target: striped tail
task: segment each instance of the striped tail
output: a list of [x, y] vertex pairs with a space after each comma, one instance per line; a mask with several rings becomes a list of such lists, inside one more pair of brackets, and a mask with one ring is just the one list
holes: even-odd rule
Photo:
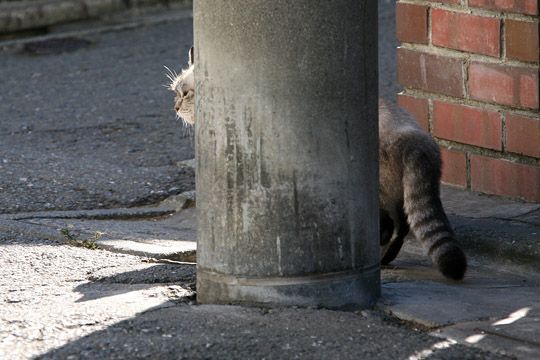
[[404, 208], [410, 228], [416, 237], [422, 242], [433, 262], [444, 276], [456, 280], [462, 280], [467, 268], [467, 261], [464, 253], [456, 243], [450, 223], [444, 211], [440, 198], [439, 187], [441, 163], [438, 146], [430, 138], [426, 138], [422, 133], [412, 141], [408, 141], [403, 152], [403, 172]]

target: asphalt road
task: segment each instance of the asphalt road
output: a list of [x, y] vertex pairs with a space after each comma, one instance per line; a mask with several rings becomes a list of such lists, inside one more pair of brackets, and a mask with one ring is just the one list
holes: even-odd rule
[[[59, 44], [43, 42], [0, 52], [0, 194], [0, 213], [27, 211], [83, 209], [139, 205], [154, 202], [164, 197], [194, 188], [193, 173], [178, 166], [179, 161], [194, 157], [193, 140], [177, 120], [172, 109], [172, 94], [162, 85], [166, 83], [164, 64], [179, 70], [184, 60], [183, 55], [192, 43], [192, 19], [187, 19], [129, 30], [78, 36]], [[58, 53], [62, 49], [73, 49], [79, 46], [78, 50]]]

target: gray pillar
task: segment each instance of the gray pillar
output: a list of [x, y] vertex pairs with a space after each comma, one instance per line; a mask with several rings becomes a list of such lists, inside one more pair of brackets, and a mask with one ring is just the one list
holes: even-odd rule
[[199, 220], [197, 277], [198, 301], [202, 303], [242, 303], [331, 307], [364, 307], [374, 303], [380, 292], [379, 282], [377, 80], [377, 1], [339, 0], [226, 0], [194, 0], [196, 109], [197, 203]]

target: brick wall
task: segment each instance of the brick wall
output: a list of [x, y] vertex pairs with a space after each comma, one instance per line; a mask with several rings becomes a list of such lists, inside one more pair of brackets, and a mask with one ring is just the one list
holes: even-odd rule
[[519, 198], [540, 203], [540, 129], [539, 106], [539, 45], [538, 0], [442, 0], [436, 1], [402, 0], [397, 3], [396, 16], [397, 37], [401, 44], [397, 51], [398, 80], [405, 90], [397, 96], [399, 104], [411, 112], [423, 128], [429, 131], [440, 144], [443, 158], [443, 182], [476, 191]]

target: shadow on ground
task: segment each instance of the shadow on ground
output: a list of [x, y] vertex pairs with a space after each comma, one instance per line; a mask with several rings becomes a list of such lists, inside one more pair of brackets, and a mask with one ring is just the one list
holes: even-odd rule
[[259, 358], [286, 359], [299, 358], [322, 359], [334, 358], [339, 359], [404, 359], [428, 351], [432, 353], [431, 359], [449, 359], [453, 358], [468, 359], [502, 359], [506, 358], [435, 338], [399, 325], [373, 312], [356, 313], [308, 309], [264, 309], [230, 306], [206, 305], [199, 306], [171, 305], [150, 310], [130, 319], [93, 333], [43, 355], [36, 359], [140, 359], [144, 358], [159, 359], [242, 359]]
[[170, 283], [188, 290], [194, 290], [196, 278], [195, 270], [195, 265], [182, 265], [161, 264], [138, 270], [130, 271], [108, 276], [101, 276], [99, 274], [94, 274], [89, 278], [89, 282], [78, 285], [74, 290], [82, 294], [82, 297], [76, 302], [83, 302], [98, 299], [109, 296], [113, 296], [132, 291], [132, 287], [127, 287], [124, 285], [139, 285], [139, 289], [146, 289], [165, 284]]
[[[419, 359], [429, 355], [430, 359], [503, 359], [509, 357], [458, 344], [456, 341], [429, 336], [425, 331], [430, 327], [415, 328], [413, 323], [401, 322], [379, 311], [342, 312], [319, 309], [278, 308], [274, 309], [225, 305], [192, 305], [193, 293], [186, 293], [132, 317], [80, 338], [38, 357], [38, 359], [144, 359], [222, 359], [274, 358], [279, 359], [303, 358], [324, 359], [328, 358], [351, 359], [365, 358], [390, 359]], [[486, 300], [475, 302], [478, 290], [490, 293], [488, 297], [497, 298], [497, 292], [502, 289], [500, 280], [487, 281], [484, 273], [473, 270], [469, 279], [463, 283], [450, 283], [438, 275], [423, 258], [405, 252], [394, 267], [388, 267], [383, 273], [383, 295], [387, 312], [419, 312], [414, 307], [423, 306], [427, 318], [433, 314], [447, 315], [447, 309], [453, 307], [455, 311], [464, 306], [464, 313], [473, 317], [466, 320], [483, 318], [476, 312], [471, 313], [468, 305], [482, 307]], [[74, 288], [84, 296], [77, 302], [84, 302], [133, 290], [168, 284], [171, 290], [178, 286], [189, 290], [195, 281], [195, 267], [160, 264], [148, 268], [111, 275], [93, 274], [90, 282]], [[522, 302], [510, 301], [500, 314], [525, 305], [531, 297], [524, 297]], [[458, 305], [456, 298], [462, 299]]]

